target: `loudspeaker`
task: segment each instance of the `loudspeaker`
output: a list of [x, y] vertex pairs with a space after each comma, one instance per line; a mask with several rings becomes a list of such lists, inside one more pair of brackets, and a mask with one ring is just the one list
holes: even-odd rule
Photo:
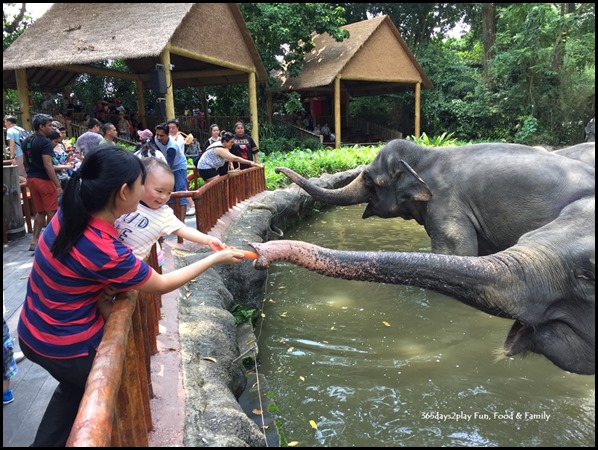
[[159, 101], [155, 103], [155, 114], [158, 116], [162, 117], [166, 117], [165, 101], [164, 103], [163, 101], [161, 102]]
[[167, 90], [166, 79], [165, 73], [163, 68], [157, 68], [151, 72], [151, 80], [152, 90], [156, 93], [161, 94], [165, 94]]

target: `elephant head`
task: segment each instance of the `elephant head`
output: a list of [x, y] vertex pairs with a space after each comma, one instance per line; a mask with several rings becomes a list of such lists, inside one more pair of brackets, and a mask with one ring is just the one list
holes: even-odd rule
[[504, 343], [505, 355], [510, 356], [531, 352], [542, 354], [561, 369], [580, 374], [595, 374], [595, 203], [594, 196], [577, 201], [566, 207], [556, 219], [544, 226], [522, 236], [515, 246], [489, 256], [458, 256], [427, 253], [357, 252], [332, 250], [297, 241], [276, 241], [250, 244], [259, 255], [253, 266], [262, 270], [275, 261], [284, 260], [327, 276], [346, 279], [409, 285], [429, 289], [452, 297], [479, 310], [515, 321]]
[[413, 218], [413, 202], [426, 202], [432, 198], [432, 194], [428, 186], [408, 163], [388, 147], [383, 147], [372, 163], [367, 166], [352, 182], [343, 188], [335, 189], [325, 189], [320, 187], [288, 168], [275, 168], [276, 173], [282, 173], [309, 193], [314, 198], [329, 204], [343, 206], [368, 202], [363, 218], [374, 216], [385, 218], [401, 217], [409, 219]]
[[522, 235], [554, 220], [565, 206], [578, 199], [595, 194], [595, 169], [571, 157], [567, 158], [539, 149], [517, 144], [491, 143], [441, 148], [426, 148], [404, 140], [394, 140], [383, 146], [372, 162], [348, 185], [339, 189], [324, 189], [288, 169], [278, 168], [276, 172], [282, 172], [316, 199], [333, 205], [346, 205], [368, 202], [362, 218], [377, 216], [383, 218], [399, 217], [408, 220], [412, 219], [424, 226], [431, 239], [432, 252], [437, 253], [467, 256], [489, 255], [513, 246]]

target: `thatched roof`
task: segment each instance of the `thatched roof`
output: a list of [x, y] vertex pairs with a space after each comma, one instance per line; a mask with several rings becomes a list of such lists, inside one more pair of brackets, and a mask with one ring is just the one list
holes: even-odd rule
[[422, 89], [432, 89], [433, 85], [426, 75], [388, 16], [382, 16], [341, 27], [350, 32], [350, 37], [338, 43], [327, 32], [314, 37], [315, 48], [306, 58], [301, 74], [294, 78], [280, 77], [284, 91], [297, 91], [310, 92], [316, 95], [320, 93], [332, 92], [335, 78], [340, 75], [342, 88], [347, 90], [351, 96], [376, 95], [413, 89], [415, 83], [420, 82]]
[[146, 87], [150, 86], [150, 73], [155, 67], [163, 50], [170, 49], [174, 87], [243, 83], [247, 82], [247, 72], [255, 71], [258, 82], [267, 80], [267, 74], [236, 3], [72, 3], [55, 3], [44, 15], [33, 23], [3, 54], [3, 75], [4, 87], [16, 87], [15, 69], [26, 69], [29, 86], [47, 90], [58, 90], [71, 83], [88, 66], [98, 62], [119, 59], [125, 60], [130, 74], [141, 75]]

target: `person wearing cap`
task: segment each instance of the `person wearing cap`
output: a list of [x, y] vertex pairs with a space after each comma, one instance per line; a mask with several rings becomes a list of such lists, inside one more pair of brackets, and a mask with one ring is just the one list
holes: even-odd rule
[[38, 114], [33, 117], [32, 123], [35, 133], [25, 141], [23, 150], [27, 176], [27, 183], [36, 213], [33, 226], [33, 237], [29, 247], [29, 251], [35, 251], [42, 228], [51, 221], [58, 207], [58, 198], [62, 193], [62, 187], [54, 169], [53, 159], [54, 155], [54, 146], [48, 137], [54, 130], [52, 124], [53, 118], [46, 114]]

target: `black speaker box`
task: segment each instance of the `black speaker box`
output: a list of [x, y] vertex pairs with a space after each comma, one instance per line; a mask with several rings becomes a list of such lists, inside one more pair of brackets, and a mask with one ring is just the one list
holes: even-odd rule
[[152, 90], [156, 93], [165, 94], [167, 90], [165, 71], [162, 69], [157, 68], [151, 72], [151, 80]]

